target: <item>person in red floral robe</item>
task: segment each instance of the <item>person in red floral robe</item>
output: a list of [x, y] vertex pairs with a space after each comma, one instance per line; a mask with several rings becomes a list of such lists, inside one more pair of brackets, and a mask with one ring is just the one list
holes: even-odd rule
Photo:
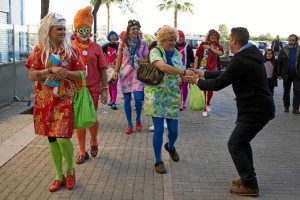
[[[205, 41], [202, 42], [199, 46], [196, 52], [194, 66], [195, 70], [199, 68], [204, 70], [211, 71], [221, 70], [222, 68], [220, 60], [220, 56], [223, 55], [224, 51], [223, 46], [219, 43], [220, 35], [216, 30], [212, 29], [207, 32]], [[206, 103], [202, 114], [205, 118], [208, 114], [207, 115], [207, 111], [210, 112], [211, 110], [210, 102], [212, 98], [213, 94], [213, 91], [204, 91], [205, 97], [205, 101]]]
[[[60, 189], [60, 187], [66, 185], [67, 189], [71, 190], [75, 185], [75, 171], [73, 167], [73, 158], [74, 150], [73, 145], [70, 139], [74, 130], [74, 118], [72, 102], [74, 95], [77, 91], [75, 81], [81, 79], [79, 70], [84, 70], [83, 64], [78, 54], [78, 50], [70, 46], [66, 38], [66, 24], [65, 20], [60, 14], [49, 12], [41, 21], [38, 36], [41, 43], [36, 45], [25, 65], [29, 71], [29, 79], [35, 82], [35, 100], [33, 116], [35, 132], [36, 134], [48, 137], [50, 145], [50, 150], [56, 173], [55, 181], [49, 188], [49, 192], [54, 192]], [[62, 158], [66, 159], [65, 160], [67, 172], [65, 178], [62, 168]]]

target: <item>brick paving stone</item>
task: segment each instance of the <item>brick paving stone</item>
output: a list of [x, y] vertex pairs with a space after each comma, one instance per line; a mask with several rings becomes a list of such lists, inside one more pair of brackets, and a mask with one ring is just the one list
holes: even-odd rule
[[[170, 160], [168, 153], [162, 148], [162, 157], [167, 169], [167, 174], [163, 175], [156, 173], [154, 169], [154, 154], [152, 144], [152, 133], [146, 129], [153, 124], [151, 118], [142, 115], [143, 132], [135, 132], [130, 135], [125, 135], [126, 121], [121, 98], [117, 101], [119, 110], [115, 111], [109, 109], [107, 115], [97, 111], [100, 123], [100, 127], [98, 136], [99, 148], [98, 157], [89, 159], [82, 165], [74, 164], [78, 184], [70, 191], [63, 187], [59, 192], [51, 193], [47, 190], [54, 180], [54, 170], [46, 137], [37, 137], [21, 151], [13, 157], [0, 168], [0, 200], [13, 199], [103, 199], [118, 200], [122, 199], [165, 200], [233, 200], [242, 198], [230, 194], [231, 180], [238, 177], [237, 173], [227, 148], [227, 142], [233, 128], [236, 117], [236, 108], [231, 86], [223, 90], [215, 92], [211, 104], [212, 110], [207, 117], [202, 117], [201, 112], [193, 112], [188, 109], [180, 112], [179, 129], [179, 138], [175, 145], [180, 157], [180, 161], [176, 163]], [[282, 93], [282, 82], [279, 80], [279, 85], [275, 90], [274, 98], [276, 106], [276, 116], [256, 137], [252, 142], [254, 161], [260, 188], [260, 196], [256, 199], [265, 200], [299, 199], [300, 193], [300, 141], [299, 116], [283, 112]], [[0, 109], [0, 144], [28, 125], [32, 122], [32, 116], [18, 114], [27, 107], [23, 103], [17, 102], [10, 106]], [[78, 154], [78, 145], [75, 133], [72, 141], [74, 145], [74, 160]], [[88, 153], [90, 149], [89, 142], [91, 137], [87, 133], [86, 146]], [[163, 145], [167, 140], [165, 130]], [[133, 120], [136, 114], [133, 110]], [[246, 197], [242, 199], [254, 199]], [[65, 162], [63, 166], [65, 172]]]

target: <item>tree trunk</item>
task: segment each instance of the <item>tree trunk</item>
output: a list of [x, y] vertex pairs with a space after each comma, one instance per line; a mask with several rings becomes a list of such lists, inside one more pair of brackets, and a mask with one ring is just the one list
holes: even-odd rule
[[50, 0], [41, 0], [41, 12], [40, 19], [42, 19], [48, 14], [49, 10], [49, 6]]
[[97, 13], [101, 4], [102, 4], [102, 0], [96, 0], [93, 11], [92, 12], [92, 13], [94, 17], [94, 42], [96, 42], [97, 34]]
[[108, 1], [107, 5], [106, 3], [107, 7], [107, 35], [110, 31], [110, 1]]
[[177, 15], [178, 13], [176, 9], [175, 8], [174, 15], [174, 28], [177, 28]]

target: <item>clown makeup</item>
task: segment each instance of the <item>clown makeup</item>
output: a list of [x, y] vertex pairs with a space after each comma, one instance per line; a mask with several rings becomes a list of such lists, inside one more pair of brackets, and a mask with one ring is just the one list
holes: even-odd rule
[[82, 28], [78, 28], [77, 31], [78, 34], [90, 34], [91, 32], [91, 28], [87, 27], [80, 27]]
[[82, 42], [84, 42], [88, 41], [91, 36], [91, 28], [87, 27], [80, 27], [82, 28], [78, 28], [77, 31], [77, 35], [78, 39]]

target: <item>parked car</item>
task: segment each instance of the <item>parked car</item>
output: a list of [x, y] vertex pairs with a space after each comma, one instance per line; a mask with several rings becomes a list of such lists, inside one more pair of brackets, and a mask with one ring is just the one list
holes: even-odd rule
[[194, 54], [195, 56], [197, 49], [201, 43], [204, 39], [204, 37], [192, 36], [186, 36], [185, 39], [186, 39], [186, 43], [190, 44], [193, 48]]
[[106, 44], [110, 42], [107, 40], [98, 40], [97, 43], [102, 47]]
[[283, 48], [287, 46], [288, 45], [288, 41], [282, 41], [282, 46]]

